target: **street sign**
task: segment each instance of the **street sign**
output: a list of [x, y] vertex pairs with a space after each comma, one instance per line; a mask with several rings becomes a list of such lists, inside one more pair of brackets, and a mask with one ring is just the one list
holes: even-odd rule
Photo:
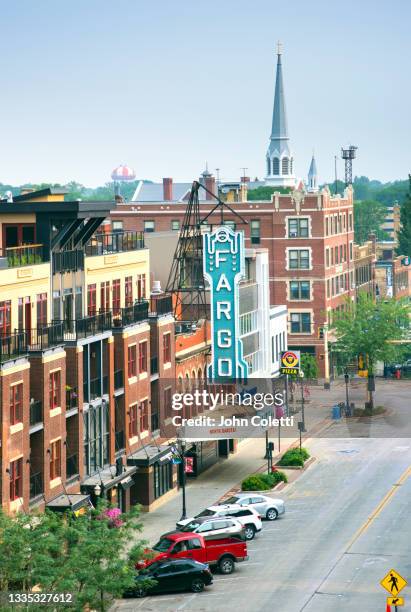
[[291, 375], [298, 375], [300, 371], [300, 351], [287, 351], [282, 353], [281, 354], [281, 373]]
[[403, 606], [404, 604], [404, 598], [400, 597], [387, 597], [387, 605], [392, 606], [390, 605], [397, 606]]
[[395, 570], [391, 569], [387, 574], [380, 582], [381, 586], [387, 590], [392, 596], [399, 594], [403, 588], [407, 585], [407, 581], [397, 572]]

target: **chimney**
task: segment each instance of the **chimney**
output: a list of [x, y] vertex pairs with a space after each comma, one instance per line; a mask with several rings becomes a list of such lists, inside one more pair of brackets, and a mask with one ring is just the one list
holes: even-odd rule
[[[215, 178], [213, 175], [209, 175], [205, 177], [205, 188], [213, 194], [215, 195], [216, 193], [216, 185]], [[211, 200], [213, 199], [209, 192], [205, 192], [206, 194], [206, 200]]]
[[173, 199], [173, 189], [172, 178], [163, 178], [163, 197], [164, 201], [172, 201]]

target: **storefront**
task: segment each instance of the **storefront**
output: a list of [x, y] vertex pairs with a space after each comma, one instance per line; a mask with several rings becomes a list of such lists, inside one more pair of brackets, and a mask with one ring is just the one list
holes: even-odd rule
[[219, 458], [219, 440], [208, 440], [194, 443], [186, 452], [186, 473], [187, 477], [196, 477], [201, 473], [216, 463]]
[[151, 445], [143, 448], [127, 458], [128, 466], [132, 466], [136, 469], [133, 485], [130, 490], [130, 495], [131, 505], [140, 504], [143, 511], [147, 511], [151, 510], [164, 500], [164, 498], [170, 494], [176, 489], [177, 483], [177, 467], [173, 462], [173, 454], [170, 446], [166, 445]]

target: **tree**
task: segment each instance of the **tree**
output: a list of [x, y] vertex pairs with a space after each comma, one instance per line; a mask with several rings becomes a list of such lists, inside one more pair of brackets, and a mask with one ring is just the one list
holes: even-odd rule
[[[30, 592], [35, 587], [44, 592], [72, 592], [75, 596], [73, 603], [63, 605], [66, 610], [81, 611], [87, 607], [104, 612], [111, 604], [114, 597], [120, 597], [123, 592], [134, 585], [135, 563], [143, 557], [143, 543], [138, 541], [130, 550], [129, 545], [135, 531], [141, 530], [141, 525], [137, 523], [138, 509], [114, 519], [107, 512], [107, 506], [102, 503], [96, 509], [79, 516], [69, 512], [64, 515], [47, 511], [41, 514], [28, 515], [21, 513], [11, 516], [0, 513], [0, 591], [15, 590]], [[49, 609], [57, 609], [51, 603]]]
[[387, 236], [384, 231], [379, 228], [384, 221], [386, 216], [386, 209], [383, 204], [375, 200], [364, 200], [354, 202], [354, 227], [355, 241], [360, 244], [364, 243], [367, 240], [370, 233], [375, 233], [378, 239], [383, 239]]
[[307, 353], [301, 353], [301, 369], [304, 374], [305, 379], [312, 380], [318, 378], [318, 365], [315, 356], [311, 354]]
[[[347, 364], [356, 359], [361, 355], [366, 356], [369, 382], [373, 379], [377, 361], [392, 362], [399, 358], [404, 351], [404, 346], [395, 342], [407, 340], [409, 329], [409, 319], [411, 311], [409, 303], [393, 299], [375, 302], [366, 292], [360, 292], [356, 303], [347, 299], [347, 306], [346, 311], [334, 317], [331, 325], [336, 337], [334, 347], [342, 357], [342, 361]], [[369, 390], [369, 408], [373, 409], [373, 391]], [[369, 389], [373, 388], [371, 383]]]
[[263, 186], [253, 189], [249, 189], [247, 193], [247, 199], [250, 201], [262, 201], [266, 200], [267, 201], [271, 201], [274, 193], [278, 192], [282, 194], [286, 194], [291, 192], [291, 188], [287, 188], [267, 186]]
[[409, 176], [409, 185], [408, 192], [404, 201], [401, 206], [400, 217], [401, 227], [398, 236], [398, 240], [397, 255], [405, 255], [411, 257], [411, 173]]

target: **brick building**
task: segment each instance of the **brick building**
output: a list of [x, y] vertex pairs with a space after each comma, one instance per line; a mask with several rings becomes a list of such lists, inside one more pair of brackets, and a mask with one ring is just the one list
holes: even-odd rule
[[171, 462], [170, 447], [157, 438], [165, 409], [156, 392], [159, 378], [175, 375], [174, 325], [171, 298], [166, 295], [149, 297], [149, 256], [142, 233], [130, 232], [109, 233], [104, 222], [113, 202], [66, 202], [62, 191], [47, 190], [19, 195], [12, 201], [1, 201], [0, 224], [0, 397], [1, 401], [0, 500], [2, 508], [8, 512], [31, 508], [78, 509], [102, 495], [123, 509], [139, 501], [147, 509], [176, 485], [176, 474]]

